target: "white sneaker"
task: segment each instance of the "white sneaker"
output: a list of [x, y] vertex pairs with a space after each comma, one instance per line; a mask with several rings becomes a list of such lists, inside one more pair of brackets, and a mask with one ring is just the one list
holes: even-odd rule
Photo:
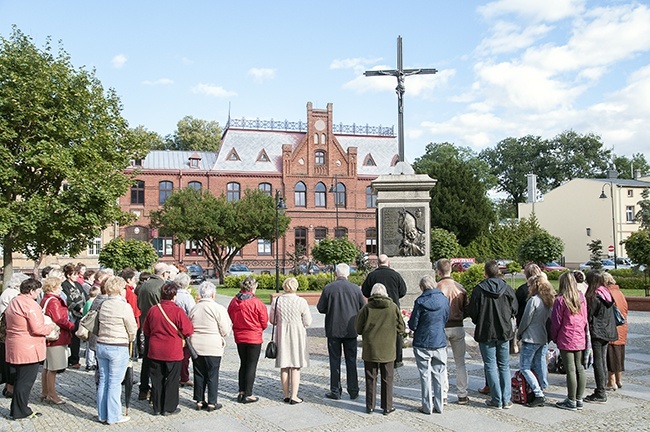
[[131, 419], [130, 418], [129, 416], [122, 416], [121, 419], [116, 422], [112, 423], [108, 423], [111, 424], [118, 424], [127, 422]]

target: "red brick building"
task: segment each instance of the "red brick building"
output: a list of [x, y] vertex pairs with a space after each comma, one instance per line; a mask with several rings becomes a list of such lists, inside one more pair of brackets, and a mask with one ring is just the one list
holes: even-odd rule
[[[277, 190], [286, 202], [286, 213], [291, 219], [290, 229], [279, 241], [280, 266], [284, 267], [285, 251], [294, 251], [296, 243], [304, 245], [308, 252], [317, 241], [328, 236], [344, 235], [372, 255], [377, 252], [376, 197], [372, 193], [369, 183], [380, 175], [390, 173], [397, 160], [397, 142], [392, 128], [334, 124], [332, 104], [328, 104], [326, 109], [315, 109], [307, 103], [307, 122], [287, 122], [251, 120], [229, 120], [224, 131], [220, 152], [152, 151], [144, 160], [134, 163], [138, 181], [120, 201], [121, 208], [137, 215], [139, 219], [130, 226], [119, 228], [124, 238], [151, 241], [163, 260], [188, 264], [196, 261], [205, 267], [211, 267], [194, 244], [174, 244], [172, 238], [162, 238], [149, 227], [149, 212], [158, 208], [175, 189], [188, 187], [207, 188], [214, 195], [224, 194], [230, 199], [237, 199], [248, 188], [259, 188], [273, 195]], [[257, 273], [275, 268], [273, 238], [245, 246], [237, 260], [246, 264]]]

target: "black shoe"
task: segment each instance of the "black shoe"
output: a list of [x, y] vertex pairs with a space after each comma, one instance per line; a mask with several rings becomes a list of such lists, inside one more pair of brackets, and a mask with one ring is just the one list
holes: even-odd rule
[[546, 401], [544, 396], [538, 397], [535, 396], [532, 400], [527, 403], [526, 406], [531, 407], [540, 407], [544, 406]]
[[242, 403], [245, 397], [245, 394], [243, 393], [239, 393], [237, 397], [237, 401], [240, 403]]
[[383, 414], [384, 415], [388, 415], [394, 412], [395, 410], [395, 408], [393, 407], [389, 409], [384, 409]]
[[597, 396], [594, 392], [594, 394], [588, 396], [584, 398], [585, 403], [586, 402], [595, 403], [606, 403], [607, 401], [607, 397], [605, 397]]
[[207, 411], [210, 412], [221, 409], [223, 406], [222, 404], [218, 403], [214, 405], [208, 404], [206, 408]]
[[139, 392], [138, 399], [139, 400], [145, 400], [149, 399], [150, 395], [150, 391], [147, 390], [143, 391], [142, 390]]
[[288, 398], [284, 398], [283, 401], [285, 403], [289, 403], [291, 402], [291, 398], [287, 397]]
[[243, 398], [242, 403], [245, 404], [253, 403], [258, 401], [259, 399], [258, 397], [254, 396], [247, 396]]
[[374, 409], [372, 408], [366, 408], [366, 413], [368, 414], [372, 414], [374, 411]]
[[352, 400], [356, 400], [358, 397], [359, 396], [358, 393], [353, 393], [355, 394], [350, 394], [350, 399]]
[[331, 399], [335, 400], [339, 400], [340, 399], [340, 395], [337, 394], [332, 392], [329, 392], [325, 394], [325, 397]]
[[179, 414], [181, 412], [181, 408], [177, 408], [173, 411], [169, 412], [166, 412], [162, 415], [169, 416]]
[[397, 362], [397, 360], [394, 364], [394, 368], [396, 369], [402, 367], [404, 365], [402, 361]]

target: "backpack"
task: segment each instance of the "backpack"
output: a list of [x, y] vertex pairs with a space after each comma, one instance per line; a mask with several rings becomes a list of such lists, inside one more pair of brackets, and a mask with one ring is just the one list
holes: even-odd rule
[[566, 373], [560, 353], [560, 349], [553, 349], [548, 351], [547, 358], [547, 369], [549, 373], [553, 373], [564, 374]]
[[521, 404], [525, 404], [533, 399], [533, 393], [531, 389], [521, 371], [516, 371], [514, 375], [511, 380], [512, 398], [513, 403]]

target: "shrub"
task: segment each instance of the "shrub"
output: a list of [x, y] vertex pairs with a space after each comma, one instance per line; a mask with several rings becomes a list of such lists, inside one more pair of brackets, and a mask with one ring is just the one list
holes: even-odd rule
[[459, 282], [464, 286], [467, 292], [468, 297], [471, 297], [472, 292], [474, 287], [480, 282], [485, 279], [484, 270], [484, 263], [473, 265], [463, 272]]
[[363, 274], [354, 273], [349, 276], [348, 280], [353, 283], [357, 285], [361, 286], [365, 280], [366, 276], [367, 275]]
[[566, 271], [552, 270], [554, 271], [544, 271], [544, 272], [547, 276], [548, 280], [559, 280], [560, 275]]

